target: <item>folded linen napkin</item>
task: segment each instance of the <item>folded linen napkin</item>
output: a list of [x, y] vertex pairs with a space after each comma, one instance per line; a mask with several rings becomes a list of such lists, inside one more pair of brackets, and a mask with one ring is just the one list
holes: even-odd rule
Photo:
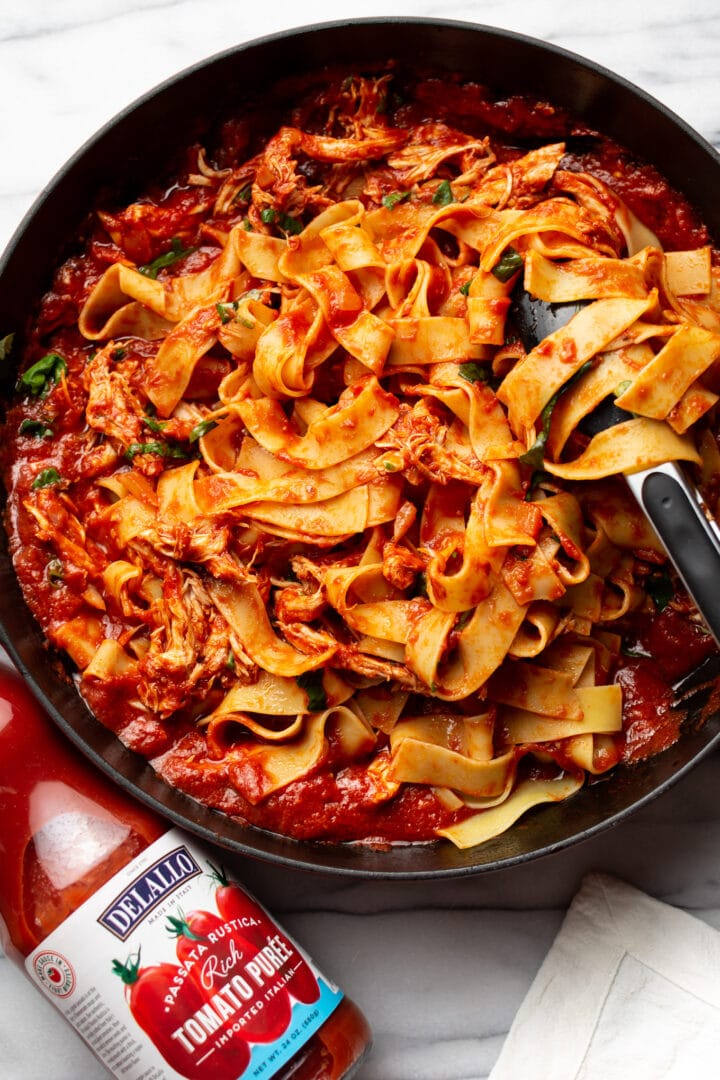
[[720, 933], [695, 918], [606, 875], [595, 873], [587, 875], [516, 1017], [489, 1080], [633, 1080], [689, 1080], [720, 1075]]

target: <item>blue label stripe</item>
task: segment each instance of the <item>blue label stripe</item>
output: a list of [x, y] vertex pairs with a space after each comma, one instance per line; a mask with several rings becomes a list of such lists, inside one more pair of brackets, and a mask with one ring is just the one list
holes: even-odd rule
[[238, 1080], [266, 1080], [276, 1074], [322, 1026], [326, 1020], [338, 1006], [343, 997], [343, 991], [333, 990], [320, 975], [318, 982], [321, 991], [319, 999], [309, 1006], [295, 1001], [290, 1023], [284, 1033], [276, 1042], [268, 1044], [256, 1044], [252, 1052], [250, 1062]]

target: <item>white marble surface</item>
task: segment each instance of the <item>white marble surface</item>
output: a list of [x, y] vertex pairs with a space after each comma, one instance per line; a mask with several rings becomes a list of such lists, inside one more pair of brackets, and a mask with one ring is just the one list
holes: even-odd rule
[[[245, 880], [365, 1010], [375, 1031], [375, 1049], [358, 1080], [479, 1080], [489, 1074], [516, 1011], [552, 941], [583, 873], [592, 868], [619, 875], [642, 889], [720, 927], [720, 757], [714, 755], [664, 797], [620, 827], [571, 850], [511, 871], [443, 882], [373, 883], [291, 872], [251, 861], [239, 869]], [[0, 9], [0, 128], [4, 150], [0, 181], [0, 246], [4, 246], [31, 201], [66, 158], [102, 123], [135, 97], [175, 71], [238, 42], [281, 29], [327, 19], [392, 14], [422, 15], [464, 19], [519, 31], [559, 44], [612, 68], [659, 98], [715, 144], [720, 145], [720, 7], [716, 0], [696, 0], [690, 8], [673, 0], [656, 0], [651, 4], [581, 0], [487, 0], [483, 4], [462, 0], [366, 0], [338, 6], [322, 0], [265, 5], [233, 0], [7, 0]], [[6, 960], [0, 960], [0, 1079], [5, 1080], [99, 1080], [107, 1074], [50, 1007]]]

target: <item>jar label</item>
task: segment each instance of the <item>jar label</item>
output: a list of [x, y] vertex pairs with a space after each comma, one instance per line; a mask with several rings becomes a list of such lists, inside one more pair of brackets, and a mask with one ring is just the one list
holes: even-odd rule
[[342, 992], [318, 972], [307, 956], [246, 891], [210, 863], [204, 850], [178, 830], [170, 830], [99, 889], [25, 959], [30, 977], [56, 1005], [114, 1075], [132, 1080], [159, 1080], [166, 1077], [221, 1080], [274, 1077], [323, 1024], [342, 999]]

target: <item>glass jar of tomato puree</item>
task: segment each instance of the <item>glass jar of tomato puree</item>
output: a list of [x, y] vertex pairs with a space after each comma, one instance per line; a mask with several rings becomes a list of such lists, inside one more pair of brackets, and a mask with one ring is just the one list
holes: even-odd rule
[[16, 672], [3, 665], [0, 669], [0, 931], [5, 951], [60, 1010], [111, 1072], [128, 1080], [159, 1080], [164, 1077], [233, 1080], [243, 1077], [297, 1080], [339, 1080], [352, 1074], [370, 1046], [370, 1029], [361, 1011], [315, 965], [247, 892], [228, 877], [213, 855], [111, 784], [71, 747], [48, 719]]

